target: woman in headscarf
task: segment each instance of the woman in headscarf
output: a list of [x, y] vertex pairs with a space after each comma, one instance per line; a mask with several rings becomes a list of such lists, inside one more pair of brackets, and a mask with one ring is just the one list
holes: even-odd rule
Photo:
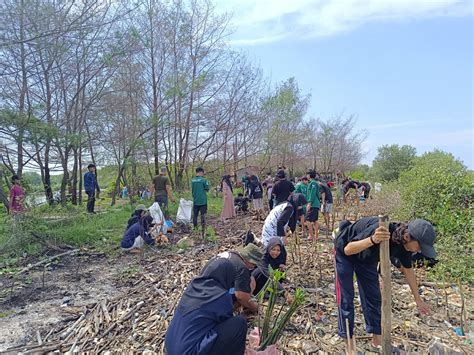
[[223, 209], [221, 215], [221, 219], [223, 223], [226, 219], [233, 218], [236, 216], [234, 205], [234, 201], [232, 184], [230, 175], [223, 175], [221, 182], [221, 190], [223, 194]]
[[192, 280], [186, 289], [177, 307], [165, 337], [165, 347], [167, 355], [216, 355], [220, 354], [233, 355], [244, 355], [247, 327], [246, 319], [240, 316], [233, 317], [233, 301], [232, 296], [234, 283], [236, 276], [236, 269], [228, 259], [218, 258], [208, 263], [199, 276]]
[[258, 294], [258, 293], [265, 285], [268, 279], [269, 274], [268, 267], [271, 266], [273, 270], [279, 269], [283, 271], [286, 269], [287, 253], [283, 243], [280, 238], [276, 237], [270, 239], [268, 243], [261, 261], [253, 271], [252, 274], [256, 281], [256, 287], [254, 291], [254, 295]]

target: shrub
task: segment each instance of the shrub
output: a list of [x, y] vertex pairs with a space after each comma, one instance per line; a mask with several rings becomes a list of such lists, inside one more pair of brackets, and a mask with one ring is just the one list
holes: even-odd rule
[[422, 218], [428, 220], [434, 224], [437, 232], [437, 239], [436, 246], [441, 261], [434, 270], [452, 278], [459, 278], [469, 282], [474, 282], [474, 274], [472, 266], [473, 246], [474, 239], [472, 218], [474, 194], [473, 181], [473, 174], [469, 173], [464, 165], [450, 154], [435, 150], [416, 159], [413, 166], [408, 170], [402, 173], [399, 180], [402, 203], [398, 212], [401, 219]]

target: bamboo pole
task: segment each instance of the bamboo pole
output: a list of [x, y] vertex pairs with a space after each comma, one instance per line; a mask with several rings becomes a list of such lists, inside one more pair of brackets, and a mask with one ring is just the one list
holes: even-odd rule
[[[380, 243], [380, 262], [381, 276], [383, 284], [382, 293], [382, 314], [381, 318], [382, 324], [382, 353], [386, 355], [390, 355], [392, 350], [391, 343], [391, 274], [389, 248], [389, 241], [384, 241]], [[384, 226], [388, 231], [389, 227], [389, 217], [386, 215], [379, 215], [379, 226]]]

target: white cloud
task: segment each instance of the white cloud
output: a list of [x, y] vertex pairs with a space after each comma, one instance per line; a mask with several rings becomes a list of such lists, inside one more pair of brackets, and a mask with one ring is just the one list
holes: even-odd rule
[[239, 45], [251, 45], [277, 41], [287, 38], [309, 38], [332, 35], [351, 30], [366, 23], [378, 21], [408, 21], [416, 19], [446, 16], [459, 16], [472, 15], [474, 11], [474, 2], [470, 0], [217, 0], [217, 11], [233, 13], [232, 23], [236, 31], [232, 44]]

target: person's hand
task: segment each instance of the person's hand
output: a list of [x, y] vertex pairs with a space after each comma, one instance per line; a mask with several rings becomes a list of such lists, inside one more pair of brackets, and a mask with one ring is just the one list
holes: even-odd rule
[[416, 300], [416, 304], [419, 312], [420, 312], [421, 315], [429, 315], [430, 313], [430, 309], [429, 305], [420, 299], [418, 300]]
[[383, 241], [388, 241], [390, 238], [390, 234], [386, 228], [381, 226], [382, 227], [378, 227], [375, 231], [375, 233], [372, 237], [372, 239], [376, 244], [380, 244]]
[[279, 268], [281, 271], [285, 271], [286, 269], [286, 265], [282, 264], [281, 265], [280, 263]]
[[98, 192], [96, 196], [98, 200], [100, 197], [100, 192]]

